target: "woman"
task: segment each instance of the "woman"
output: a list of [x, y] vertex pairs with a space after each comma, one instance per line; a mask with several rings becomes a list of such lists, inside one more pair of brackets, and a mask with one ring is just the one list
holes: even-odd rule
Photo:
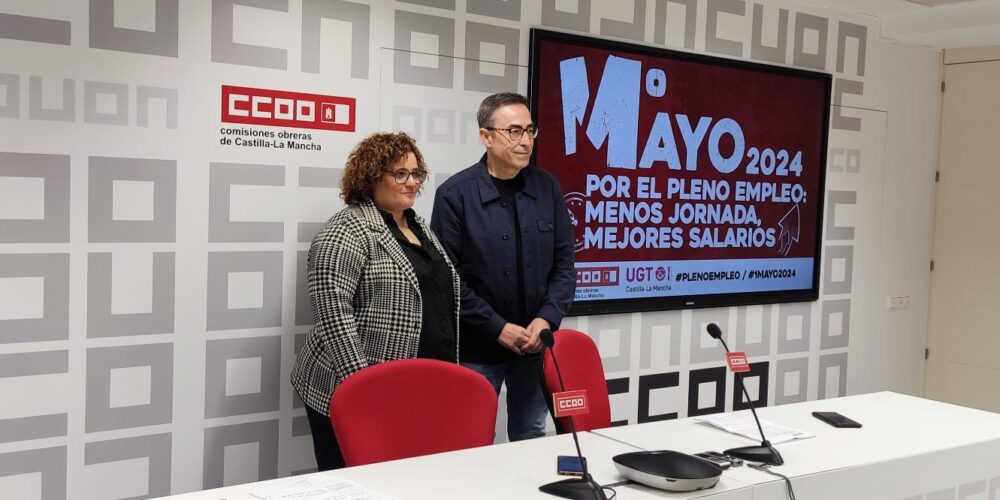
[[314, 238], [308, 256], [308, 283], [315, 324], [298, 355], [291, 377], [293, 387], [305, 403], [319, 471], [345, 466], [328, 415], [331, 394], [347, 377], [368, 366], [389, 360], [418, 357], [458, 362], [458, 334], [459, 278], [445, 251], [424, 222], [411, 208], [427, 176], [427, 167], [413, 139], [404, 133], [376, 133], [361, 141], [348, 156], [340, 194], [348, 206], [333, 216]]

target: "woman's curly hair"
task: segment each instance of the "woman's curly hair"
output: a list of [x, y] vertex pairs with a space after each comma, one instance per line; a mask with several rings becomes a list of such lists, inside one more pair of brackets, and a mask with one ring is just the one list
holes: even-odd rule
[[[341, 183], [341, 196], [347, 204], [355, 204], [373, 199], [373, 188], [389, 167], [405, 158], [408, 153], [414, 153], [418, 166], [418, 171], [427, 172], [427, 166], [413, 138], [403, 132], [396, 133], [373, 133], [357, 144], [348, 156], [346, 167]], [[418, 188], [418, 193], [423, 187], [422, 183]]]

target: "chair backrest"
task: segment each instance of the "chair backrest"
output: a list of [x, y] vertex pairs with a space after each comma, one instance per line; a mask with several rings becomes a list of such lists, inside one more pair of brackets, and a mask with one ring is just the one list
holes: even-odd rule
[[[555, 342], [553, 348], [561, 370], [566, 391], [586, 389], [590, 410], [588, 414], [556, 419], [557, 432], [561, 434], [570, 431], [568, 419], [572, 418], [578, 432], [610, 427], [610, 408], [608, 391], [602, 361], [596, 345], [588, 335], [575, 330], [564, 329], [554, 332]], [[550, 393], [560, 392], [559, 378], [550, 353], [546, 349], [544, 359], [544, 377], [546, 387]]]
[[330, 418], [346, 464], [354, 466], [493, 444], [497, 409], [497, 396], [492, 386], [482, 375], [453, 363], [428, 359], [406, 359], [385, 362], [366, 368], [347, 378], [333, 393], [330, 404]]

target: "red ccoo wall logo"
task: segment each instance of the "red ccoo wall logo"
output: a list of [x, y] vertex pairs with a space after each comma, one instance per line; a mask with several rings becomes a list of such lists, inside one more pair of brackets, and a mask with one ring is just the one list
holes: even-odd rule
[[555, 418], [562, 417], [585, 414], [589, 413], [589, 408], [586, 390], [573, 390], [553, 394], [553, 401]]
[[290, 127], [355, 132], [356, 99], [354, 98], [222, 85], [222, 122], [285, 127]]

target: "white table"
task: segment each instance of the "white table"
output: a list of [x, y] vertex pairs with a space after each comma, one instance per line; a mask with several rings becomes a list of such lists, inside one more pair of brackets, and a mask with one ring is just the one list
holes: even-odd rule
[[[817, 437], [777, 445], [787, 464], [773, 469], [791, 478], [799, 500], [1000, 500], [1000, 415], [887, 392], [759, 409], [760, 417], [780, 425], [808, 431]], [[562, 435], [320, 473], [352, 480], [378, 492], [404, 499], [556, 499], [537, 490], [540, 485], [563, 478], [555, 474], [556, 455], [574, 455], [571, 435]], [[615, 455], [639, 449], [670, 449], [690, 453], [755, 444], [749, 440], [684, 419], [605, 429], [580, 435], [581, 447], [596, 481], [605, 485], [624, 481], [610, 459]], [[633, 485], [617, 485], [618, 500], [650, 498], [733, 500], [785, 500], [785, 483], [763, 472], [741, 467], [727, 469], [716, 488], [699, 492], [671, 493]], [[285, 478], [174, 496], [175, 500], [251, 500], [249, 493], [269, 484], [298, 479]], [[811, 416], [811, 411], [837, 411], [864, 424], [862, 429], [836, 429]]]
[[[387, 494], [407, 499], [537, 499], [552, 500], [556, 497], [540, 492], [537, 488], [543, 484], [564, 479], [555, 473], [556, 456], [576, 454], [571, 435], [561, 435], [425, 457], [354, 468], [336, 472], [340, 476], [374, 487]], [[581, 452], [587, 457], [590, 472], [598, 483], [605, 485], [625, 481], [614, 466], [611, 456], [638, 450], [634, 447], [588, 433], [580, 433]], [[749, 500], [751, 492], [747, 484], [726, 478], [708, 493], [716, 495], [742, 490], [742, 494], [712, 497], [727, 500]], [[648, 499], [650, 491], [658, 496], [681, 499], [700, 498], [707, 493], [668, 494], [664, 492], [640, 487], [615, 486], [621, 496], [628, 492]], [[392, 485], [382, 486], [386, 477], [392, 477]]]
[[[344, 469], [324, 473], [351, 480], [380, 493], [404, 499], [484, 499], [537, 499], [552, 500], [556, 497], [540, 492], [538, 486], [566, 478], [555, 473], [556, 456], [576, 454], [571, 435], [561, 435]], [[580, 434], [580, 444], [594, 478], [602, 485], [625, 482], [610, 458], [615, 455], [638, 450], [632, 446], [586, 432]], [[715, 488], [702, 492], [673, 494], [636, 485], [617, 485], [618, 500], [632, 498], [663, 498], [688, 499], [709, 496], [714, 500], [752, 500], [751, 486], [725, 476]], [[268, 481], [238, 485], [169, 497], [176, 500], [252, 500], [250, 493], [264, 486], [298, 478], [283, 478]]]
[[[798, 498], [812, 500], [857, 499], [886, 500], [920, 498], [962, 499], [957, 490], [964, 485], [967, 491], [977, 491], [982, 484], [984, 495], [968, 497], [985, 500], [1000, 499], [1000, 414], [992, 413], [889, 392], [880, 392], [821, 401], [815, 401], [758, 409], [760, 417], [775, 424], [811, 432], [817, 437], [783, 443], [776, 446], [785, 460], [785, 465], [772, 469], [791, 478]], [[671, 449], [691, 453], [708, 450], [722, 451], [728, 448], [756, 443], [685, 419], [598, 430], [594, 433], [646, 449]], [[754, 499], [785, 499], [785, 484], [778, 479], [762, 472], [743, 467], [727, 469], [725, 475], [737, 481], [754, 485]], [[811, 411], [836, 411], [863, 424], [862, 429], [837, 429], [811, 416]], [[926, 495], [955, 489], [954, 494]]]

